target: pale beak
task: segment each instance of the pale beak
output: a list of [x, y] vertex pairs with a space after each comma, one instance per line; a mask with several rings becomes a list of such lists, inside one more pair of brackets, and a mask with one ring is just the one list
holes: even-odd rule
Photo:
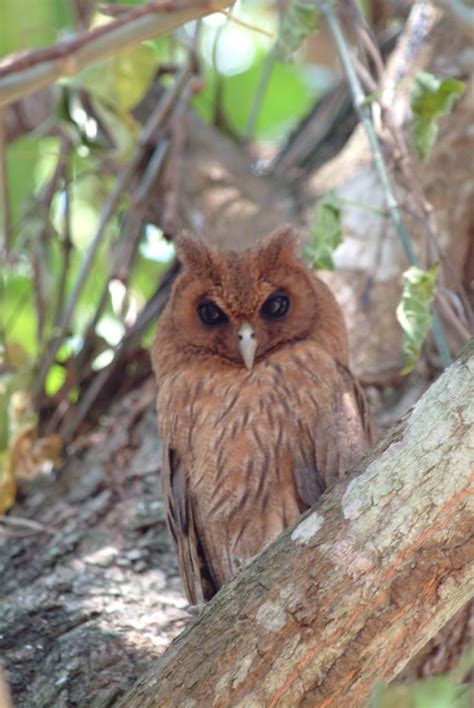
[[251, 369], [254, 363], [257, 346], [257, 342], [255, 336], [255, 332], [253, 326], [247, 321], [243, 321], [238, 331], [239, 343], [239, 349], [246, 368]]

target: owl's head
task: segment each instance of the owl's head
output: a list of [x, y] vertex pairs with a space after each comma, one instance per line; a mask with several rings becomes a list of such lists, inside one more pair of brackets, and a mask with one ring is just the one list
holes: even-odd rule
[[267, 354], [297, 341], [312, 338], [343, 364], [347, 364], [347, 337], [341, 311], [329, 289], [298, 256], [296, 234], [289, 226], [283, 226], [252, 248], [244, 252], [218, 252], [199, 239], [188, 235], [181, 235], [176, 241], [177, 252], [184, 269], [176, 281], [170, 299], [163, 316], [167, 337], [173, 338], [178, 355], [197, 357], [212, 356], [233, 365], [251, 368], [264, 359]]

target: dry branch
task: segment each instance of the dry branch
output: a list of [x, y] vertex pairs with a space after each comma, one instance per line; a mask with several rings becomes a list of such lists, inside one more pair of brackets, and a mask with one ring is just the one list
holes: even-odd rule
[[474, 456], [472, 391], [474, 380], [474, 339], [404, 419], [360, 462], [354, 474], [327, 493], [307, 515], [221, 590], [192, 626], [178, 638], [152, 671], [145, 675], [120, 704], [129, 708], [159, 706], [292, 706], [301, 705], [365, 707], [376, 680], [390, 681], [448, 620], [471, 597], [474, 572], [473, 476]]
[[63, 76], [71, 76], [97, 61], [106, 59], [120, 51], [133, 46], [145, 40], [165, 34], [189, 21], [223, 9], [230, 4], [229, 0], [154, 0], [145, 5], [135, 8], [104, 25], [95, 28], [58, 42], [52, 46], [27, 52], [18, 57], [7, 57], [3, 59], [0, 68], [0, 106], [6, 104], [39, 89]]

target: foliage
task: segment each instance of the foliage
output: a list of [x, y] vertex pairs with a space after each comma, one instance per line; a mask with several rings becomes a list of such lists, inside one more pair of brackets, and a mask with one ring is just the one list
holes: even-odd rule
[[288, 11], [284, 17], [281, 26], [279, 37], [278, 53], [284, 58], [290, 58], [298, 48], [299, 49], [305, 39], [317, 29], [318, 23], [318, 14], [315, 3], [311, 3], [304, 0], [296, 0], [290, 4]]
[[315, 215], [311, 235], [311, 243], [304, 248], [304, 254], [311, 264], [313, 268], [318, 269], [334, 270], [333, 253], [336, 248], [342, 241], [341, 210], [341, 202], [336, 192], [332, 189], [323, 197], [319, 203]]
[[403, 290], [401, 300], [397, 308], [397, 318], [403, 330], [403, 348], [405, 359], [405, 363], [402, 373], [407, 374], [414, 368], [426, 336], [432, 326], [432, 309], [435, 295], [436, 279], [440, 264], [439, 262], [426, 271], [414, 266], [405, 271], [403, 275]]
[[[32, 134], [24, 135], [8, 145], [6, 157], [12, 252], [9, 266], [0, 265], [2, 296], [0, 319], [0, 419], [1, 427], [0, 514], [14, 501], [14, 477], [27, 467], [37, 471], [50, 461], [58, 460], [59, 447], [49, 435], [42, 439], [38, 425], [42, 409], [50, 416], [59, 404], [71, 408], [83, 398], [90, 375], [108, 367], [131, 325], [153, 294], [173, 253], [157, 226], [142, 222], [137, 249], [122, 280], [113, 277], [114, 250], [125, 244], [131, 196], [125, 189], [107, 222], [69, 321], [64, 318], [80, 274], [98, 235], [104, 208], [113, 193], [117, 175], [138, 148], [141, 126], [133, 112], [150, 87], [160, 66], [180, 66], [186, 58], [196, 25], [192, 24], [170, 35], [122, 51], [105, 61], [100, 61], [54, 87], [56, 106], [53, 115]], [[234, 14], [247, 24], [239, 24], [217, 14], [202, 20], [198, 50], [204, 89], [193, 98], [194, 106], [203, 118], [213, 123], [219, 115], [231, 134], [242, 135], [250, 112], [262, 68], [276, 43], [278, 9], [264, 3], [242, 2]], [[319, 91], [310, 68], [301, 56], [293, 64], [276, 63], [257, 124], [256, 137], [280, 143], [297, 120], [307, 111]], [[0, 6], [0, 56], [12, 51], [47, 45], [76, 30], [70, 5], [62, 0], [46, 0], [33, 6], [26, 0], [5, 0]], [[303, 27], [305, 9], [297, 8], [284, 24], [284, 43], [293, 50], [312, 29]], [[15, 397], [27, 400], [32, 419], [19, 430], [12, 418]], [[42, 363], [59, 333], [61, 344], [45, 372], [42, 389], [31, 399]], [[164, 75], [160, 83], [163, 91], [173, 84], [173, 75]], [[97, 13], [90, 18], [90, 27], [109, 21]], [[149, 344], [153, 326], [144, 331], [143, 344]], [[80, 364], [87, 346], [89, 365]], [[257, 32], [260, 25], [266, 33]]]
[[425, 159], [431, 150], [436, 140], [438, 132], [438, 123], [440, 118], [449, 113], [455, 103], [465, 90], [465, 83], [452, 78], [440, 79], [427, 72], [419, 72], [414, 79], [414, 85], [411, 95], [411, 107], [413, 114], [412, 129], [415, 147], [420, 158]]
[[416, 681], [410, 684], [394, 684], [389, 686], [377, 685], [374, 691], [371, 708], [467, 708], [471, 707], [472, 686], [462, 682], [474, 667], [474, 644], [472, 644], [451, 671], [443, 675]]

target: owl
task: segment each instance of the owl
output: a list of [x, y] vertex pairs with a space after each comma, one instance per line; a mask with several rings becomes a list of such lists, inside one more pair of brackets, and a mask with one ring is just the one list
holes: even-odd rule
[[162, 478], [168, 523], [189, 601], [196, 605], [209, 600], [229, 577], [266, 547], [316, 501], [330, 483], [337, 479], [368, 446], [371, 440], [369, 417], [363, 393], [348, 367], [348, 339], [342, 312], [330, 290], [298, 256], [296, 234], [286, 225], [246, 252], [219, 252], [194, 237], [183, 235], [175, 241], [182, 268], [161, 318], [151, 354], [158, 385], [158, 425], [163, 444]]

